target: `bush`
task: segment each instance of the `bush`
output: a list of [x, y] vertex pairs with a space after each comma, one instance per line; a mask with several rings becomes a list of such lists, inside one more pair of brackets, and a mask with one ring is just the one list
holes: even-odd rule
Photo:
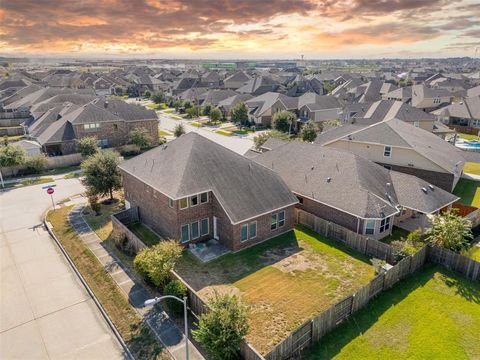
[[238, 122], [243, 125], [248, 126], [250, 123], [248, 115], [248, 108], [244, 102], [238, 102], [231, 110], [231, 118], [232, 122], [236, 123]]
[[457, 214], [457, 209], [453, 208], [439, 215], [435, 215], [431, 221], [431, 227], [427, 231], [427, 235], [426, 240], [432, 244], [441, 247], [457, 252], [460, 252], [469, 247], [469, 239], [473, 238], [471, 227], [472, 225], [471, 221]]
[[317, 136], [318, 128], [316, 124], [311, 120], [309, 120], [303, 127], [301, 131], [301, 134], [303, 141], [310, 142], [316, 141], [315, 140]]
[[[171, 280], [164, 288], [163, 295], [172, 295], [182, 299], [187, 295], [187, 289], [185, 285], [181, 281], [177, 280]], [[178, 301], [174, 299], [166, 299], [165, 301], [168, 308], [175, 313], [179, 314], [183, 313], [183, 304]]]
[[98, 196], [90, 193], [89, 195], [88, 193], [88, 198], [89, 204], [91, 209], [95, 212], [96, 216], [100, 215], [101, 207], [98, 201]]
[[275, 113], [272, 118], [272, 127], [276, 130], [286, 133], [290, 133], [290, 131], [294, 129], [296, 120], [296, 116], [294, 113], [287, 111], [281, 111], [276, 113]]
[[36, 156], [31, 156], [26, 158], [25, 164], [27, 168], [25, 172], [32, 174], [38, 174], [45, 170], [48, 164], [47, 158], [43, 155], [34, 155]]
[[7, 144], [0, 146], [0, 167], [8, 167], [20, 165], [24, 164], [26, 160], [26, 150], [21, 147], [17, 145]]
[[155, 245], [138, 253], [134, 260], [134, 267], [137, 272], [145, 278], [157, 286], [163, 286], [170, 278], [170, 272], [174, 267], [177, 261], [182, 254], [183, 248], [179, 243], [173, 240], [165, 240]]
[[95, 155], [98, 151], [98, 142], [97, 138], [92, 136], [88, 136], [77, 140], [77, 146], [78, 150], [84, 158], [85, 157], [89, 157]]
[[148, 130], [142, 127], [138, 127], [133, 129], [129, 132], [129, 139], [131, 143], [137, 146], [141, 149], [143, 149], [147, 148], [151, 146], [152, 140], [152, 138]]
[[112, 239], [117, 249], [130, 256], [134, 255], [135, 253], [133, 247], [128, 240], [125, 234], [121, 232], [117, 232], [112, 234]]
[[182, 124], [179, 124], [175, 126], [174, 131], [174, 136], [178, 138], [179, 137], [184, 134], [185, 134], [185, 130]]
[[217, 108], [215, 108], [210, 111], [210, 116], [209, 114], [210, 121], [215, 122], [220, 121], [222, 118], [222, 112]]
[[130, 145], [126, 145], [122, 146], [118, 149], [121, 155], [124, 156], [134, 156], [140, 154], [141, 150], [140, 147], [134, 144], [128, 144]]
[[203, 106], [202, 113], [205, 116], [209, 116], [212, 109], [212, 105], [211, 104], [207, 104]]
[[192, 331], [194, 339], [200, 343], [205, 349], [213, 360], [222, 360], [239, 359], [240, 345], [243, 338], [247, 335], [249, 330], [248, 319], [248, 314], [246, 306], [241, 303], [236, 296], [225, 295], [221, 296], [215, 293], [215, 298], [209, 302], [210, 310], [200, 316], [197, 330]]
[[269, 133], [262, 133], [254, 137], [253, 142], [254, 140], [255, 147], [257, 150], [261, 150], [260, 149], [263, 145], [270, 137]]

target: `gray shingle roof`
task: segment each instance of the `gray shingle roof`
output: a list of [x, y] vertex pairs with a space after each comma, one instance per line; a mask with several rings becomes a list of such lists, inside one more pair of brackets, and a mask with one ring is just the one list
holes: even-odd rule
[[196, 133], [192, 132], [178, 138], [167, 145], [158, 147], [121, 164], [120, 169], [136, 177], [169, 197], [177, 199], [201, 192], [212, 190], [232, 222], [237, 223], [256, 216], [296, 203], [297, 201], [281, 178], [272, 171]]

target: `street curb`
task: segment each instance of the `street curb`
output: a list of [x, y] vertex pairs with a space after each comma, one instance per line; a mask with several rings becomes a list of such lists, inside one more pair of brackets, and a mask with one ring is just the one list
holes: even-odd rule
[[117, 340], [120, 344], [124, 350], [129, 359], [134, 360], [136, 359], [131, 353], [128, 347], [124, 341], [122, 337], [99, 301], [79, 271], [61, 243], [58, 239], [54, 233], [53, 228], [47, 220], [47, 215], [52, 210], [48, 210], [45, 214], [43, 223], [51, 237], [52, 237], [59, 248], [65, 257], [67, 261], [72, 268], [92, 299], [109, 326], [113, 332]]

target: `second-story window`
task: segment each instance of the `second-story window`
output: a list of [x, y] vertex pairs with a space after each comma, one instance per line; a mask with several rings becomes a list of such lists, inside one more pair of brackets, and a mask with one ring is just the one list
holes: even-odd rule
[[190, 197], [190, 206], [193, 207], [197, 205], [198, 205], [199, 197], [198, 195], [195, 195]]
[[184, 209], [188, 208], [188, 198], [183, 198], [179, 200], [179, 203], [180, 209]]
[[392, 150], [391, 146], [385, 146], [384, 149], [384, 157], [391, 157]]

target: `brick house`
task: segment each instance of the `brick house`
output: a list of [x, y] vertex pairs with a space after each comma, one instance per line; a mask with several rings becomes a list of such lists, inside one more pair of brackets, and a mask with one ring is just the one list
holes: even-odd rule
[[281, 178], [274, 172], [195, 133], [189, 133], [165, 145], [156, 148], [123, 163], [119, 167], [122, 173], [126, 207], [138, 207], [140, 220], [166, 238], [178, 239], [184, 244], [214, 239], [234, 251], [253, 245], [291, 230], [294, 224], [294, 206], [298, 202]]
[[153, 145], [158, 144], [158, 120], [155, 112], [141, 106], [128, 104], [121, 100], [110, 100], [100, 97], [80, 107], [73, 104], [65, 104], [51, 109], [30, 126], [35, 130], [30, 133], [42, 146], [44, 152], [50, 155], [67, 155], [76, 151], [76, 140], [89, 136], [93, 136], [97, 138], [101, 147], [116, 147], [128, 143], [130, 131], [138, 127], [145, 128], [151, 136]]
[[279, 145], [253, 158], [256, 162], [277, 172], [300, 201], [296, 206], [302, 210], [355, 232], [377, 239], [390, 235], [394, 224], [408, 227], [410, 223], [417, 227], [425, 228], [429, 225], [428, 216], [437, 213], [459, 199], [457, 197], [414, 176], [388, 170], [381, 166], [362, 157], [344, 151], [325, 148], [318, 145], [295, 141]]

